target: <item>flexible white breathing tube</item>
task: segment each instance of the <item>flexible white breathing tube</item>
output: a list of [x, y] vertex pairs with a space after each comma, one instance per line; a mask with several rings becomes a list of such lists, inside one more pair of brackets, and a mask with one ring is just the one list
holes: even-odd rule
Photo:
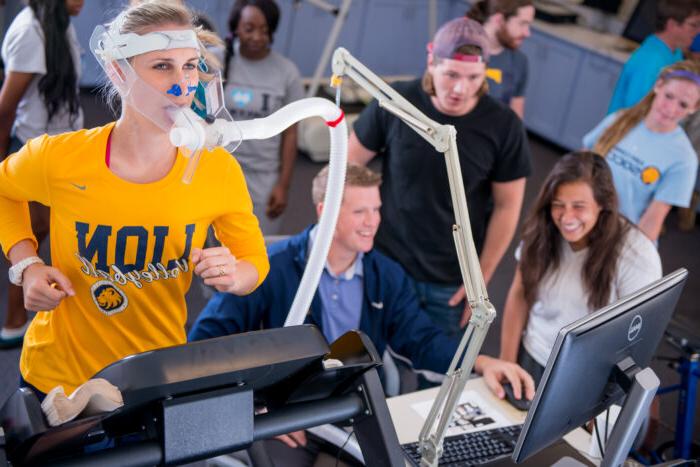
[[323, 203], [324, 207], [319, 220], [317, 236], [312, 247], [303, 276], [284, 326], [302, 325], [309, 310], [323, 270], [333, 236], [341, 204], [345, 180], [347, 159], [347, 133], [346, 122], [342, 111], [329, 100], [314, 97], [300, 100], [289, 104], [266, 118], [235, 122], [218, 119], [210, 124], [203, 123], [203, 134], [200, 126], [196, 129], [186, 126], [173, 128], [170, 133], [171, 142], [176, 146], [187, 146], [194, 150], [202, 147], [203, 142], [205, 147], [224, 146], [232, 141], [239, 140], [266, 139], [278, 134], [298, 121], [311, 117], [322, 117], [330, 129], [330, 155], [328, 183]]

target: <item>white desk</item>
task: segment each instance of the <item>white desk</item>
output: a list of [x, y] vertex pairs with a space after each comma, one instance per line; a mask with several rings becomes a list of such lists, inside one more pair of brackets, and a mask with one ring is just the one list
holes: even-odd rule
[[[417, 441], [419, 434], [425, 419], [411, 407], [415, 404], [433, 400], [437, 395], [439, 389], [438, 387], [386, 399], [398, 437], [401, 444]], [[527, 413], [516, 409], [507, 402], [499, 399], [488, 389], [482, 378], [475, 378], [468, 381], [465, 387], [465, 391], [475, 391], [488, 403], [500, 411], [503, 416], [514, 424], [523, 424]], [[564, 437], [565, 441], [595, 465], [599, 465], [600, 460], [591, 458], [585, 454], [588, 448], [590, 436], [585, 430], [577, 428]]]

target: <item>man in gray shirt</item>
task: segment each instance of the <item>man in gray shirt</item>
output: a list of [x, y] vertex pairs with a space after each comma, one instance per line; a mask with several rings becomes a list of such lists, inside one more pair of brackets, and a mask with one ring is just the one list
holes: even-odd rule
[[524, 95], [527, 82], [528, 65], [526, 56], [518, 49], [522, 43], [530, 34], [530, 26], [534, 20], [535, 10], [531, 0], [480, 0], [471, 7], [467, 16], [482, 23], [489, 39], [489, 48], [491, 55], [487, 76], [490, 95], [508, 106], [522, 119], [524, 114], [525, 99]]

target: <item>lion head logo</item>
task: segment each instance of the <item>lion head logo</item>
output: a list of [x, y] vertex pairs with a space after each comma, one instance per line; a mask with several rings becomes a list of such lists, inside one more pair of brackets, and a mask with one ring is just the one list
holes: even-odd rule
[[100, 307], [109, 310], [116, 308], [123, 303], [123, 299], [114, 288], [110, 287], [104, 287], [96, 298]]
[[125, 294], [111, 282], [102, 280], [95, 283], [91, 288], [91, 292], [94, 303], [103, 313], [109, 316], [123, 311], [128, 305], [128, 300]]

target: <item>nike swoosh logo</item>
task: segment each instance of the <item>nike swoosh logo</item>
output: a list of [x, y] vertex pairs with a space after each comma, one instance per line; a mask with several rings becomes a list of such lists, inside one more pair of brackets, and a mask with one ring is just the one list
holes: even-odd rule
[[375, 308], [379, 309], [383, 309], [383, 302], [371, 302], [371, 305]]
[[71, 183], [71, 185], [78, 189], [82, 191], [86, 190], [87, 186], [85, 185], [80, 185], [75, 183]]

